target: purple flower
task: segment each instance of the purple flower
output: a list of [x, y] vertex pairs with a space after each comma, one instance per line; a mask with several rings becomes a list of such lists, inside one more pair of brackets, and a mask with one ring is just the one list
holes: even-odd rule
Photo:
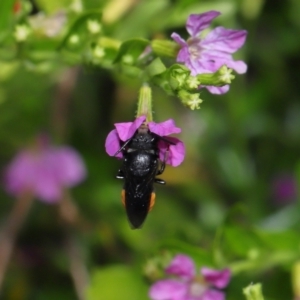
[[277, 202], [282, 204], [291, 202], [296, 199], [297, 195], [297, 184], [296, 180], [292, 175], [288, 174], [281, 174], [283, 175], [279, 175], [273, 180], [272, 185], [272, 190], [273, 196]]
[[44, 140], [38, 140], [38, 147], [34, 148], [25, 149], [19, 152], [7, 168], [5, 174], [5, 185], [7, 192], [15, 196], [16, 196], [29, 191], [42, 201], [49, 203], [53, 203], [60, 200], [64, 188], [71, 187], [82, 181], [86, 175], [86, 171], [84, 163], [78, 153], [70, 147], [54, 147]]
[[174, 257], [174, 258], [166, 269], [167, 274], [175, 276], [175, 278], [161, 280], [153, 284], [149, 291], [149, 295], [152, 300], [225, 300], [225, 294], [217, 289], [221, 289], [227, 286], [230, 280], [231, 274], [229, 269], [225, 269], [220, 271], [211, 269], [204, 267], [200, 269], [200, 274], [197, 275], [193, 261], [186, 255], [180, 254]]
[[[171, 37], [178, 43], [181, 47], [177, 57], [177, 61], [185, 64], [191, 71], [192, 76], [203, 73], [215, 73], [223, 64], [241, 74], [247, 71], [247, 65], [242, 61], [234, 61], [232, 57], [232, 53], [236, 52], [244, 43], [248, 32], [244, 30], [237, 30], [227, 29], [221, 26], [214, 29], [203, 38], [199, 36], [202, 31], [208, 27], [213, 19], [220, 15], [220, 12], [214, 11], [209, 11], [202, 14], [193, 14], [189, 16], [186, 24], [186, 28], [191, 37], [186, 41], [180, 37], [177, 33], [172, 33]], [[230, 86], [226, 85], [222, 87], [205, 86], [211, 93], [220, 94], [227, 92]]]
[[[169, 135], [178, 133], [182, 132], [180, 128], [176, 127], [175, 122], [171, 119], [165, 121], [160, 123], [151, 122], [145, 123], [146, 117], [144, 116], [140, 116], [133, 122], [118, 123], [114, 124], [116, 129], [112, 130], [108, 135], [106, 139], [105, 145], [106, 151], [110, 156], [114, 156], [115, 154], [120, 148], [123, 143], [132, 137], [140, 127], [143, 123], [147, 126], [149, 131], [161, 137], [169, 136]], [[164, 161], [166, 152], [168, 151], [168, 154], [166, 158], [166, 163], [173, 166], [177, 166], [182, 163], [185, 155], [185, 148], [183, 142], [176, 138], [172, 137], [169, 137], [166, 139], [174, 143], [174, 145], [170, 144], [165, 141], [161, 139], [158, 141], [159, 157], [161, 161]], [[121, 152], [115, 157], [122, 158], [123, 156]]]

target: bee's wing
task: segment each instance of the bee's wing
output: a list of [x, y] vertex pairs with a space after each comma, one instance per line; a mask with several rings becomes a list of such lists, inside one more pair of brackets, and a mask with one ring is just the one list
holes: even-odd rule
[[148, 213], [151, 208], [151, 201], [155, 195], [153, 195], [153, 185], [157, 170], [157, 166], [152, 168], [151, 167], [149, 171], [144, 177], [125, 176], [125, 182], [124, 186], [125, 192], [125, 206], [128, 218], [133, 228], [140, 228], [145, 220]]

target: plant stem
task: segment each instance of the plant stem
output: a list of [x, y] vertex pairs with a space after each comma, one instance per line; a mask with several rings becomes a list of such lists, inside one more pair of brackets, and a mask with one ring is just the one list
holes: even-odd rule
[[0, 233], [0, 246], [1, 244], [0, 251], [0, 291], [3, 283], [4, 277], [6, 271], [13, 251], [14, 245], [20, 230], [27, 216], [33, 201], [33, 197], [31, 193], [24, 193], [18, 197], [9, 216]]
[[72, 93], [76, 85], [77, 80], [80, 69], [75, 67], [64, 70], [59, 81], [54, 101], [53, 102], [53, 109], [51, 117], [51, 123], [54, 130], [54, 135], [58, 141], [64, 141], [66, 137], [68, 132], [67, 132], [70, 107], [72, 100]]
[[243, 292], [247, 300], [264, 300], [264, 298], [262, 292], [262, 287], [260, 283], [256, 283], [258, 284], [251, 284], [247, 287], [243, 289]]
[[138, 101], [138, 105], [136, 117], [138, 117], [144, 115], [146, 116], [146, 120], [147, 122], [151, 122], [153, 120], [152, 115], [152, 93], [151, 89], [148, 84], [144, 83], [142, 87], [140, 88], [140, 92]]
[[85, 300], [86, 298], [85, 293], [88, 285], [89, 279], [88, 272], [85, 264], [83, 259], [82, 250], [74, 234], [68, 232], [66, 239], [66, 250], [69, 257], [70, 263], [70, 272], [76, 292], [77, 296], [79, 300]]
[[63, 222], [63, 227], [65, 228], [66, 242], [66, 251], [69, 258], [70, 264], [70, 274], [72, 278], [77, 297], [80, 300], [86, 300], [85, 294], [88, 284], [89, 280], [88, 271], [85, 264], [83, 256], [81, 247], [77, 240], [74, 230], [75, 226], [80, 225], [80, 216], [78, 210], [71, 197], [68, 191], [65, 191], [64, 195], [58, 206], [59, 212], [60, 217]]

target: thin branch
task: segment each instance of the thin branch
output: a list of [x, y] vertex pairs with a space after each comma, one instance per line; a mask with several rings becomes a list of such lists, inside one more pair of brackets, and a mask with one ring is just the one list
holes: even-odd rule
[[58, 83], [56, 92], [53, 103], [53, 107], [51, 117], [51, 125], [54, 131], [55, 136], [60, 140], [65, 140], [67, 133], [68, 122], [68, 118], [70, 111], [70, 106], [72, 98], [72, 93], [76, 84], [80, 68], [75, 67], [71, 68], [65, 70], [61, 75], [60, 79]]
[[2, 286], [4, 278], [13, 250], [15, 242], [22, 226], [27, 216], [33, 201], [33, 196], [29, 193], [25, 193], [18, 197], [9, 216], [0, 233], [0, 291]]
[[85, 300], [85, 293], [89, 282], [89, 278], [88, 271], [85, 264], [83, 255], [82, 248], [78, 242], [74, 233], [74, 227], [78, 227], [78, 225], [83, 224], [82, 220], [79, 214], [78, 209], [71, 198], [70, 194], [66, 190], [63, 199], [59, 202], [58, 211], [59, 209], [59, 214], [64, 224], [66, 235], [66, 249], [70, 262], [70, 272], [73, 282], [76, 293], [79, 300]]
[[69, 233], [66, 239], [66, 248], [70, 261], [70, 272], [76, 292], [77, 296], [79, 300], [86, 300], [86, 295], [85, 297], [87, 286], [88, 286], [89, 278], [88, 272], [85, 264], [83, 258], [82, 250], [77, 240], [73, 234]]

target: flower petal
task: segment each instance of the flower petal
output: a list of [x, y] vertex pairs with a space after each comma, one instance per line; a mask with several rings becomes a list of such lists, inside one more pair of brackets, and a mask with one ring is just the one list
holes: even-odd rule
[[189, 257], [185, 255], [181, 254], [174, 256], [174, 258], [166, 269], [166, 273], [173, 275], [179, 276], [181, 278], [185, 280], [192, 280], [195, 275], [195, 268], [193, 260]]
[[54, 147], [50, 145], [48, 141], [45, 141], [44, 137], [38, 137], [35, 147], [36, 148], [23, 150], [18, 154], [8, 167], [5, 176], [5, 182], [8, 192], [17, 195], [27, 191], [32, 193], [45, 203], [53, 203], [61, 200], [62, 192], [65, 187], [73, 186], [83, 180], [86, 175], [86, 170], [83, 161], [77, 152], [70, 147]]
[[229, 53], [233, 53], [237, 51], [240, 47], [242, 47], [245, 42], [247, 35], [247, 31], [245, 30], [237, 30], [227, 29], [223, 27], [219, 26], [221, 27], [217, 27], [208, 34], [201, 42], [201, 46], [207, 49], [212, 49]]
[[170, 279], [165, 279], [167, 280], [162, 280], [155, 283], [151, 286], [149, 293], [149, 297], [153, 300], [185, 300], [185, 295], [187, 294], [188, 290], [188, 285], [182, 282]]
[[246, 72], [247, 70], [247, 65], [242, 61], [234, 61], [231, 54], [223, 52], [216, 50], [203, 50], [201, 56], [201, 62], [204, 68], [213, 72], [217, 71], [222, 65], [226, 65], [229, 69], [230, 68], [234, 69], [237, 73], [241, 74]]
[[[105, 142], [105, 147], [106, 151], [110, 156], [114, 156], [116, 152], [120, 149], [121, 145], [120, 144], [120, 140], [116, 129], [113, 129], [108, 135]], [[121, 158], [123, 157], [122, 153], [121, 152], [115, 157]]]
[[227, 61], [223, 63], [226, 65], [227, 65], [227, 67], [232, 69], [236, 71], [239, 75], [240, 74], [246, 73], [247, 69], [247, 64], [245, 62], [238, 60], [240, 61], [229, 60], [231, 61]]
[[212, 20], [221, 14], [220, 12], [216, 11], [209, 11], [202, 14], [191, 14], [188, 18], [186, 25], [186, 28], [189, 34], [193, 37], [197, 36], [199, 33], [209, 26]]
[[296, 199], [297, 195], [297, 181], [295, 177], [291, 174], [287, 173], [286, 174], [282, 173], [284, 174], [279, 174], [274, 177], [272, 181], [271, 190], [272, 188], [272, 198], [278, 202], [279, 203], [287, 203]]
[[171, 34], [171, 38], [181, 46], [183, 47], [187, 46], [187, 43], [186, 42], [183, 38], [182, 39], [180, 35], [174, 32], [174, 33]]
[[60, 160], [56, 154], [56, 148], [48, 148], [42, 149], [37, 153], [32, 152], [31, 157], [32, 163], [31, 176], [29, 177], [30, 181], [26, 182], [30, 185], [30, 190], [42, 201], [48, 203], [54, 203], [60, 200], [62, 194], [62, 190], [64, 186], [63, 182], [60, 182], [60, 173], [61, 171], [59, 166]]
[[185, 64], [191, 71], [191, 75], [194, 76], [204, 73], [213, 73], [219, 69], [218, 65], [215, 64], [215, 61], [209, 60], [211, 61], [201, 60], [192, 60], [192, 59], [185, 63]]
[[212, 61], [225, 60], [232, 60], [232, 54], [230, 53], [225, 52], [214, 49], [203, 49], [201, 53], [201, 59], [206, 60], [204, 61], [209, 61], [214, 60]]
[[50, 203], [48, 204], [55, 203], [61, 200], [62, 192], [62, 186], [55, 177], [55, 171], [52, 169], [47, 170], [45, 169], [45, 165], [40, 165], [40, 167], [38, 171], [37, 169], [36, 175], [36, 179], [33, 190], [34, 190], [34, 194], [43, 202]]
[[146, 116], [141, 116], [134, 120], [134, 122], [130, 122], [118, 123], [114, 124], [116, 128], [118, 135], [119, 139], [124, 142], [131, 138], [142, 123], [146, 120]]
[[176, 144], [172, 145], [162, 140], [161, 139], [158, 143], [159, 153], [159, 157], [161, 161], [166, 161], [164, 162], [175, 167], [181, 164], [184, 159], [185, 155], [185, 147], [183, 142], [176, 138], [172, 137], [168, 137], [169, 138], [167, 139]]
[[229, 269], [225, 269], [220, 271], [204, 267], [202, 268], [201, 269], [201, 273], [206, 281], [214, 286], [218, 288], [223, 288], [227, 286], [229, 282], [231, 277], [231, 273]]
[[177, 128], [173, 119], [170, 119], [160, 123], [150, 122], [149, 121], [148, 125], [150, 132], [154, 133], [162, 137], [172, 134], [180, 133], [181, 131], [181, 130], [178, 126]]
[[86, 176], [86, 169], [84, 164], [80, 156], [76, 151], [69, 147], [62, 147], [55, 149], [54, 147], [51, 151], [55, 151], [56, 162], [55, 163], [57, 167], [57, 174], [59, 177], [59, 181], [65, 186], [70, 187], [75, 185], [82, 181]]
[[[176, 60], [178, 62], [184, 63], [186, 64], [188, 63], [190, 59], [190, 55], [188, 47], [187, 46], [182, 48], [181, 48], [179, 52], [178, 53]], [[187, 66], [188, 68], [190, 67], [188, 66]]]
[[225, 85], [221, 87], [213, 86], [202, 86], [200, 87], [205, 87], [210, 93], [215, 94], [223, 94], [228, 92], [230, 87], [229, 85]]
[[35, 180], [35, 174], [36, 162], [32, 154], [28, 150], [24, 150], [17, 154], [16, 156], [6, 169], [4, 176], [4, 181], [7, 192], [13, 195], [19, 195], [28, 189], [33, 189], [32, 184]]
[[201, 297], [201, 300], [225, 300], [225, 294], [223, 292], [214, 290], [212, 289], [207, 290]]

